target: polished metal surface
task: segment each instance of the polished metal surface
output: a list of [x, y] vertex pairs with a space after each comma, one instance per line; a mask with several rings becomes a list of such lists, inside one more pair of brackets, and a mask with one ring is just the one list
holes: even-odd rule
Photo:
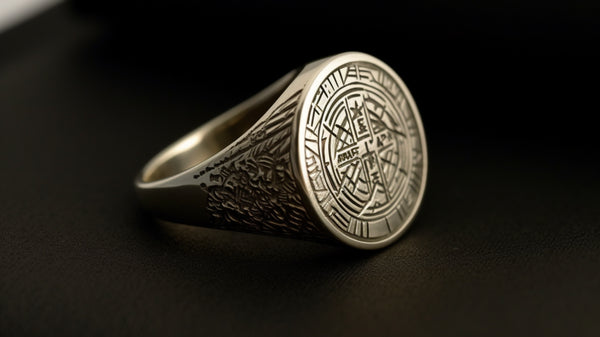
[[383, 247], [394, 241], [409, 227], [422, 201], [427, 175], [427, 153], [424, 131], [417, 108], [406, 86], [395, 72], [380, 60], [363, 53], [345, 53], [316, 61], [288, 74], [258, 94], [193, 131], [160, 153], [143, 168], [135, 183], [141, 203], [159, 218], [174, 222], [224, 229], [284, 236], [314, 240], [338, 241], [357, 248], [370, 249]]

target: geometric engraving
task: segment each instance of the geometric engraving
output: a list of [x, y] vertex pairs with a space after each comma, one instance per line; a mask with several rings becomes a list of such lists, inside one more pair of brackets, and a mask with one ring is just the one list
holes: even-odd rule
[[197, 179], [209, 173], [209, 179], [202, 179], [201, 187], [207, 194], [207, 210], [210, 214], [210, 222], [206, 226], [223, 229], [300, 238], [330, 240], [330, 237], [321, 226], [317, 226], [310, 219], [304, 206], [292, 173], [290, 148], [291, 144], [291, 129], [301, 92], [299, 91], [277, 107], [252, 128], [249, 135], [239, 139], [220, 161], [216, 161], [193, 177]]
[[423, 171], [423, 151], [418, 123], [401, 87], [387, 72], [372, 63], [364, 62], [350, 62], [331, 72], [319, 86], [312, 101], [307, 118], [304, 145], [306, 168], [313, 194], [323, 214], [345, 234], [358, 239], [383, 239], [401, 229], [414, 209], [421, 190]]

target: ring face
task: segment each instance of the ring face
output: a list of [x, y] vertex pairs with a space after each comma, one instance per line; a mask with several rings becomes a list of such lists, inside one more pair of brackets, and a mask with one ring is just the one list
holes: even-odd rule
[[420, 204], [424, 190], [427, 166], [425, 138], [418, 111], [406, 86], [392, 70], [380, 61], [364, 54], [351, 54], [334, 60], [322, 70], [308, 92], [299, 125], [299, 163], [307, 196], [314, 210], [334, 235], [349, 244], [363, 248], [385, 246], [399, 236], [412, 220]]

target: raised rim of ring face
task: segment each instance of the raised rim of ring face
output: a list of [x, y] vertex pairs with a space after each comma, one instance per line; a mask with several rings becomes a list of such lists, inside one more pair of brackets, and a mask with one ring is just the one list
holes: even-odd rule
[[[302, 94], [300, 110], [296, 118], [293, 137], [294, 143], [292, 159], [293, 167], [296, 172], [306, 205], [310, 213], [323, 224], [336, 238], [353, 247], [364, 249], [377, 249], [391, 244], [403, 234], [412, 222], [420, 207], [426, 185], [428, 165], [427, 148], [422, 122], [416, 105], [407, 87], [394, 70], [378, 59], [367, 54], [356, 52], [348, 52], [325, 59]], [[308, 171], [306, 142], [308, 117], [313, 107], [313, 101], [322, 84], [333, 72], [347, 64], [358, 63], [373, 65], [388, 74], [399, 87], [414, 117], [422, 154], [422, 163], [420, 185], [411, 209], [405, 215], [399, 226], [384, 236], [375, 238], [362, 237], [348, 232], [349, 227], [345, 230], [336, 225], [325, 212], [317, 199]], [[341, 86], [331, 92], [331, 97], [344, 90], [345, 81]], [[327, 115], [332, 109], [327, 102], [327, 107], [322, 115]], [[393, 208], [400, 205], [392, 204]], [[365, 109], [370, 112], [365, 104]], [[333, 145], [334, 150], [338, 145]], [[408, 174], [406, 180], [409, 181]], [[393, 203], [398, 201], [393, 199]], [[350, 222], [355, 222], [352, 218]]]

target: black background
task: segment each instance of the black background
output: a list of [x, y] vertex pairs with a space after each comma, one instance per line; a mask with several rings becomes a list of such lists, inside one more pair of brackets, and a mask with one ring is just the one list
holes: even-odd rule
[[[599, 336], [600, 332], [600, 251], [599, 168], [597, 144], [598, 46], [600, 39], [600, 6], [592, 2], [488, 2], [484, 5], [465, 2], [426, 2], [389, 5], [382, 1], [350, 2], [253, 2], [221, 1], [208, 5], [183, 2], [94, 2], [74, 0], [0, 35], [0, 329], [0, 335], [404, 335], [408, 336], [473, 335]], [[365, 252], [307, 242], [180, 226], [159, 225], [139, 209], [133, 190], [133, 178], [145, 162], [156, 152], [196, 126], [250, 96], [290, 70], [315, 59], [349, 50], [368, 52], [392, 66], [407, 83], [422, 113], [430, 151], [430, 176], [421, 214], [400, 242], [379, 252]]]

